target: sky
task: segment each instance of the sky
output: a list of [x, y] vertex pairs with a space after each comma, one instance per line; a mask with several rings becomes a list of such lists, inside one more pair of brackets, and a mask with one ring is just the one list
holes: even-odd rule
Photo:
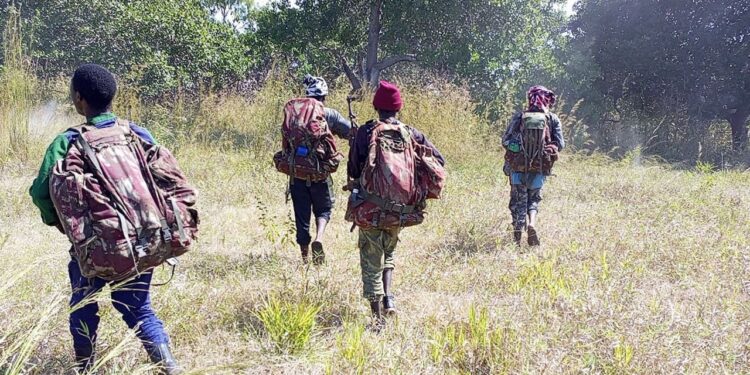
[[[566, 11], [567, 9], [568, 14], [572, 14], [573, 12], [573, 6], [577, 0], [567, 0]], [[267, 4], [270, 0], [255, 0], [255, 4], [258, 6], [262, 6]]]

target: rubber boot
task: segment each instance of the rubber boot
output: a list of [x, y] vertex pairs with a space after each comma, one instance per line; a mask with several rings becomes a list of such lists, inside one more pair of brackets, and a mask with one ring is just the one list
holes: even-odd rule
[[385, 326], [385, 320], [382, 314], [382, 303], [380, 300], [376, 302], [370, 301], [370, 305], [372, 313], [373, 322], [371, 328], [374, 332], [379, 333]]
[[159, 373], [163, 375], [177, 375], [182, 373], [182, 369], [180, 369], [175, 358], [174, 358], [167, 343], [160, 344], [157, 344], [147, 349], [151, 362], [159, 366]]
[[527, 235], [528, 239], [527, 239], [529, 246], [540, 246], [540, 242], [536, 228], [535, 230], [536, 225], [537, 213], [536, 211], [530, 211], [528, 215], [529, 218], [529, 222], [527, 230]]
[[303, 264], [308, 264], [309, 260], [309, 246], [300, 246], [301, 253], [302, 257]]
[[538, 235], [538, 233], [534, 227], [530, 226], [529, 225], [527, 234], [528, 238], [528, 245], [533, 247], [540, 246], [540, 241]]
[[520, 246], [521, 245], [522, 235], [523, 231], [520, 229], [514, 229], [513, 232], [513, 241], [516, 246]]
[[75, 362], [74, 369], [77, 374], [90, 374], [93, 367], [96, 361], [95, 351], [93, 347], [83, 347], [81, 348], [74, 348], [75, 358]]
[[313, 264], [317, 266], [323, 265], [325, 262], [325, 255], [323, 246], [321, 242], [317, 241], [316, 241], [312, 243], [312, 250]]
[[384, 269], [382, 277], [385, 295], [383, 298], [383, 305], [384, 315], [389, 317], [395, 315], [397, 311], [395, 307], [394, 295], [388, 292], [392, 290], [393, 269]]

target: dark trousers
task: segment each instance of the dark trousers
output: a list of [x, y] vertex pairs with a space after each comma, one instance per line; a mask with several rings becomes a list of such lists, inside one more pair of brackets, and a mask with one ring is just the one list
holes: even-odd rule
[[[153, 272], [149, 271], [121, 285], [112, 284], [113, 290], [111, 294], [112, 303], [130, 329], [137, 329], [136, 334], [148, 351], [154, 344], [161, 344], [168, 343], [169, 339], [163, 328], [163, 323], [156, 316], [151, 306], [149, 289]], [[98, 326], [100, 319], [98, 315], [99, 307], [97, 302], [93, 300], [88, 301], [94, 293], [98, 292], [111, 282], [97, 278], [88, 279], [82, 276], [78, 264], [75, 260], [70, 260], [68, 269], [72, 290], [70, 304], [75, 310], [70, 313], [69, 322], [74, 345], [76, 352], [90, 353], [94, 348]], [[83, 306], [79, 305], [83, 300], [87, 300]]]
[[332, 189], [333, 183], [330, 177], [326, 180], [321, 182], [312, 182], [309, 187], [306, 181], [298, 179], [294, 179], [290, 187], [290, 191], [295, 215], [296, 231], [296, 239], [298, 244], [302, 246], [308, 246], [311, 241], [310, 233], [309, 235], [311, 215], [314, 214], [315, 218], [323, 218], [330, 221], [332, 211], [335, 200]]

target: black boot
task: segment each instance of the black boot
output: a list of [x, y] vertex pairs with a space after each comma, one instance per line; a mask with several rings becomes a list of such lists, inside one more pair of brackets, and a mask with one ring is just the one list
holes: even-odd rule
[[373, 321], [371, 328], [374, 332], [379, 333], [385, 326], [385, 321], [382, 314], [382, 302], [380, 301], [375, 302], [371, 301], [370, 305], [372, 313]]
[[323, 265], [325, 262], [325, 255], [323, 245], [321, 242], [316, 241], [311, 244], [312, 252], [313, 264], [317, 266]]
[[79, 374], [90, 374], [93, 368], [96, 361], [95, 357], [95, 352], [93, 347], [85, 347], [81, 348], [74, 348], [75, 357], [75, 361], [74, 370]]
[[394, 298], [393, 294], [389, 293], [392, 289], [393, 268], [384, 269], [382, 277], [384, 291], [385, 295], [383, 298], [383, 308], [385, 316], [392, 316], [396, 314], [396, 310], [395, 305]]
[[182, 371], [177, 364], [177, 363], [169, 348], [169, 344], [165, 343], [157, 344], [147, 349], [151, 362], [160, 366], [160, 373], [164, 375], [177, 375], [182, 373]]
[[530, 226], [529, 226], [527, 230], [528, 240], [528, 244], [533, 247], [540, 246], [540, 242], [539, 238], [538, 233], [534, 227]]
[[521, 245], [522, 235], [523, 231], [518, 229], [514, 229], [513, 234], [513, 239], [514, 243], [516, 246], [520, 246]]
[[308, 264], [309, 254], [309, 246], [300, 246], [301, 253], [303, 264], [307, 265]]

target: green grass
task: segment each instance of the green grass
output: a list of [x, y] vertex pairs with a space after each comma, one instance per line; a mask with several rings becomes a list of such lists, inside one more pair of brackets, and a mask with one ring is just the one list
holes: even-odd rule
[[299, 354], [303, 352], [315, 334], [316, 322], [316, 317], [320, 308], [314, 304], [306, 301], [294, 302], [282, 300], [277, 296], [270, 296], [264, 307], [257, 313], [257, 317], [263, 325], [264, 333], [270, 340], [277, 352], [283, 354]]
[[[541, 248], [516, 248], [511, 244], [507, 203], [510, 188], [500, 170], [499, 132], [473, 114], [466, 98], [406, 88], [404, 120], [422, 129], [447, 156], [449, 178], [444, 200], [432, 202], [424, 225], [404, 230], [396, 253], [395, 288], [400, 314], [379, 336], [364, 329], [370, 309], [362, 297], [356, 237], [344, 220], [344, 173], [335, 174], [337, 204], [327, 235], [327, 266], [308, 268], [302, 265], [290, 223], [291, 207], [284, 199], [286, 178], [273, 171], [271, 156], [279, 143], [276, 129], [280, 105], [294, 90], [280, 84], [262, 92], [250, 102], [234, 97], [211, 97], [198, 108], [138, 108], [131, 112], [175, 152], [188, 176], [200, 190], [201, 234], [198, 246], [183, 258], [173, 282], [153, 289], [152, 301], [171, 337], [176, 356], [191, 373], [427, 373], [744, 373], [748, 369], [747, 343], [750, 315], [747, 284], [750, 265], [750, 176], [746, 173], [716, 170], [703, 164], [694, 170], [674, 169], [634, 155], [619, 161], [601, 155], [565, 154], [545, 187], [540, 216]], [[43, 227], [27, 193], [45, 145], [56, 132], [79, 120], [63, 107], [29, 142], [33, 155], [29, 160], [13, 157], [0, 163], [0, 276], [0, 372], [40, 374], [63, 373], [73, 362], [67, 326], [67, 240], [54, 229]], [[145, 353], [108, 302], [105, 293], [100, 297], [102, 318], [99, 335], [102, 374], [149, 370]], [[362, 121], [373, 114], [365, 101], [356, 105]], [[330, 106], [346, 109], [342, 92], [332, 96]], [[154, 282], [166, 280], [170, 270], [158, 268]]]

